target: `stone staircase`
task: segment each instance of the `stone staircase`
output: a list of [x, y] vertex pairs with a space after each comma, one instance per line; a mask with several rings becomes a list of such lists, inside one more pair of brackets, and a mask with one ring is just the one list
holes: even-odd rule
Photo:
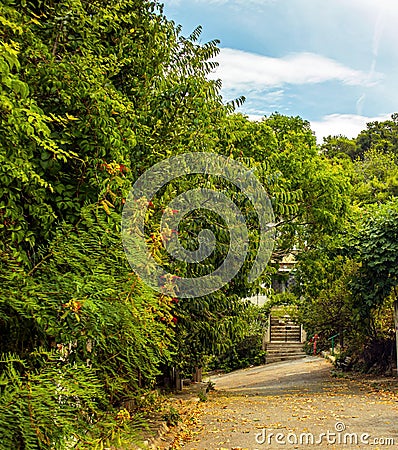
[[280, 343], [273, 342], [267, 344], [266, 349], [267, 354], [266, 357], [266, 363], [278, 362], [281, 361], [298, 359], [303, 358], [307, 355], [302, 351], [303, 345], [302, 343], [290, 343], [292, 342]]
[[303, 345], [301, 342], [301, 326], [293, 322], [289, 316], [285, 316], [281, 317], [271, 317], [270, 322], [270, 342], [266, 344], [266, 348], [267, 354], [266, 359], [266, 363], [297, 359], [305, 357], [306, 355], [303, 351]]

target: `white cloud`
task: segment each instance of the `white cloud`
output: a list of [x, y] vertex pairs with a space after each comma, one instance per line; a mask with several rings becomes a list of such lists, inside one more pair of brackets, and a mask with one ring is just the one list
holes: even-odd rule
[[252, 121], [262, 121], [264, 118], [264, 114], [246, 114], [249, 120]]
[[268, 92], [263, 95], [262, 96], [263, 101], [267, 104], [268, 104], [270, 108], [275, 107], [277, 107], [281, 102], [284, 96], [284, 90], [280, 89], [278, 90]]
[[279, 87], [285, 84], [311, 84], [329, 81], [336, 81], [349, 85], [372, 86], [381, 78], [381, 74], [374, 73], [370, 75], [364, 72], [350, 68], [332, 59], [312, 53], [298, 53], [279, 58], [274, 58], [229, 48], [222, 48], [216, 59], [220, 65], [213, 75], [214, 78], [221, 78], [225, 89], [237, 88], [243, 90], [249, 89], [262, 90], [272, 87]]
[[[315, 133], [318, 144], [323, 144], [323, 138], [330, 135], [333, 136], [343, 135], [349, 138], [356, 138], [360, 132], [366, 129], [366, 124], [375, 121], [379, 121], [379, 122], [391, 119], [391, 114], [387, 114], [374, 117], [370, 117], [352, 114], [332, 114], [324, 116], [320, 121], [310, 121], [311, 128]], [[251, 121], [262, 121], [264, 118], [264, 114], [246, 114]]]
[[265, 111], [270, 111], [286, 108], [286, 99], [284, 90], [280, 89], [265, 91], [259, 91], [247, 90], [243, 92], [239, 89], [222, 89], [223, 97], [225, 101], [230, 101], [237, 98], [242, 95], [244, 95], [246, 99], [243, 108], [247, 114], [265, 114]]
[[318, 143], [323, 143], [323, 137], [338, 135], [343, 135], [349, 138], [355, 138], [362, 130], [366, 129], [366, 123], [374, 121], [382, 121], [390, 119], [391, 114], [374, 117], [369, 117], [351, 114], [329, 114], [331, 115], [324, 116], [321, 121], [311, 121], [311, 127], [313, 131], [315, 131]]

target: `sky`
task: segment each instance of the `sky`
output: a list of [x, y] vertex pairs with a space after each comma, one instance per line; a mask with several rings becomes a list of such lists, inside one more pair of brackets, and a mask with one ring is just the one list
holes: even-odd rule
[[398, 2], [393, 0], [177, 0], [163, 0], [165, 16], [182, 26], [182, 34], [187, 37], [198, 25], [202, 25], [201, 43], [216, 39], [220, 40], [220, 52], [216, 59], [220, 65], [211, 76], [223, 80], [222, 94], [225, 102], [243, 95], [247, 100], [238, 110], [256, 121], [276, 111], [289, 116], [299, 116], [310, 122], [318, 141], [322, 142], [324, 136], [341, 134], [351, 138], [356, 137], [369, 121], [390, 119], [391, 114], [398, 111]]

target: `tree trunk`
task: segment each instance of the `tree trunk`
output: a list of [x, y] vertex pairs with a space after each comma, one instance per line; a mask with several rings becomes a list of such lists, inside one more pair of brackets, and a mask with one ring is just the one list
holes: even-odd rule
[[344, 351], [344, 331], [342, 326], [339, 326], [339, 339], [340, 349], [340, 353]]
[[396, 340], [396, 349], [397, 367], [397, 375], [398, 373], [398, 300], [395, 300], [394, 303], [394, 318], [395, 322]]
[[171, 384], [172, 389], [175, 389], [179, 391], [182, 391], [183, 387], [183, 381], [180, 375], [180, 372], [178, 368], [174, 367], [172, 367], [171, 372], [171, 380], [170, 386]]
[[194, 372], [193, 376], [194, 382], [202, 382], [202, 369], [203, 368], [195, 366]]
[[182, 391], [183, 389], [183, 379], [182, 379], [179, 371], [177, 368], [176, 372], [175, 385], [176, 390], [178, 391]]

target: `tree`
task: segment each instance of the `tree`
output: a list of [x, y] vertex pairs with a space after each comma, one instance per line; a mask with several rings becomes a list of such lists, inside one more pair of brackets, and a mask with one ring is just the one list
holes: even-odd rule
[[359, 205], [364, 205], [374, 203], [383, 203], [394, 197], [398, 194], [398, 168], [396, 156], [391, 152], [380, 153], [377, 149], [373, 148], [364, 153], [363, 159], [355, 162], [353, 167], [354, 169], [353, 183], [354, 187], [353, 193], [355, 198]]
[[[259, 123], [250, 122], [242, 115], [232, 114], [219, 123], [223, 126], [219, 131], [215, 149], [225, 155], [231, 157], [251, 168], [270, 196], [275, 216], [277, 240], [272, 257], [275, 266], [285, 253], [304, 251], [318, 244], [324, 234], [343, 227], [349, 204], [350, 186], [349, 179], [344, 173], [342, 165], [318, 155], [313, 134], [306, 122], [299, 118], [291, 118], [275, 115]], [[263, 290], [262, 285], [268, 285], [274, 268], [269, 266], [255, 283], [247, 283], [247, 270], [257, 250], [256, 246], [259, 241], [258, 226], [252, 207], [245, 197], [229, 184], [218, 179], [189, 178], [189, 182], [173, 188], [173, 196], [189, 189], [205, 185], [217, 189], [223, 189], [245, 215], [245, 222], [250, 231], [251, 243], [248, 259], [239, 274], [219, 292], [197, 300], [179, 301], [176, 312], [181, 314], [177, 326], [177, 335], [182, 336], [186, 347], [190, 345], [189, 335], [196, 338], [193, 342], [196, 349], [200, 349], [203, 355], [216, 352], [220, 344], [224, 347], [232, 342], [231, 332], [237, 334], [244, 324], [239, 325], [239, 316], [242, 310], [238, 300]], [[178, 229], [178, 235], [187, 245], [201, 228], [210, 228], [216, 235], [222, 253], [228, 245], [222, 220], [208, 212], [196, 212], [190, 217], [185, 217], [185, 224]], [[190, 269], [192, 277], [211, 272], [219, 265], [220, 253], [214, 253], [205, 263]], [[186, 267], [177, 264], [177, 276], [187, 276]], [[194, 355], [197, 350], [188, 351], [184, 348], [182, 360], [187, 361], [187, 354]], [[192, 322], [186, 319], [190, 315], [196, 319]], [[221, 339], [216, 339], [215, 330]], [[215, 318], [221, 314], [220, 321]], [[219, 231], [214, 230], [216, 224]]]
[[343, 220], [349, 209], [351, 191], [350, 174], [346, 174], [346, 165], [338, 161], [332, 161], [322, 156], [318, 152], [314, 135], [308, 122], [298, 117], [287, 117], [276, 113], [260, 122], [251, 122], [240, 115], [233, 115], [228, 118], [219, 139], [223, 154], [230, 154], [254, 168], [256, 175], [269, 193], [274, 210], [278, 233], [282, 240], [276, 248], [284, 254], [289, 253], [293, 248], [302, 249], [315, 245], [325, 232], [331, 232], [343, 226]]
[[[199, 354], [226, 346], [238, 328], [239, 312], [243, 310], [237, 293], [247, 292], [245, 283], [238, 283], [232, 288], [233, 296], [226, 290], [196, 304], [177, 305], [181, 312], [172, 315], [170, 307], [178, 308], [168, 297], [148, 295], [148, 305], [153, 305], [156, 299], [163, 306], [141, 311], [143, 285], [137, 282], [129, 295], [137, 304], [125, 309], [116, 301], [125, 298], [129, 283], [125, 267], [120, 262], [121, 241], [116, 239], [122, 208], [133, 181], [156, 162], [172, 155], [192, 151], [216, 151], [219, 126], [234, 109], [234, 103], [224, 106], [219, 93], [220, 83], [206, 78], [215, 65], [210, 59], [218, 53], [216, 41], [199, 46], [200, 27], [187, 38], [183, 37], [179, 28], [165, 18], [157, 2], [125, 0], [102, 3], [71, 0], [56, 2], [50, 0], [39, 3], [10, 2], [2, 3], [1, 16], [4, 24], [2, 62], [5, 75], [2, 79], [2, 152], [4, 188], [1, 193], [4, 238], [0, 243], [4, 271], [16, 274], [4, 280], [4, 294], [1, 305], [4, 334], [9, 351], [17, 350], [34, 368], [37, 343], [48, 349], [55, 344], [66, 345], [76, 341], [78, 346], [74, 356], [82, 361], [86, 355], [85, 344], [89, 328], [95, 346], [104, 353], [94, 366], [101, 365], [108, 354], [106, 348], [101, 346], [103, 323], [111, 323], [121, 336], [135, 336], [135, 339], [119, 339], [112, 351], [122, 355], [100, 377], [112, 401], [119, 402], [123, 394], [122, 384], [113, 388], [108, 385], [109, 374], [118, 367], [125, 378], [131, 377], [131, 389], [150, 384], [159, 364], [169, 362], [167, 349], [158, 356], [156, 332], [166, 326], [171, 341], [176, 320], [182, 334], [190, 334]], [[149, 357], [138, 342], [148, 343], [147, 338], [138, 338], [145, 324], [139, 323], [135, 333], [123, 319], [138, 312], [156, 334], [148, 333], [154, 346]], [[116, 288], [107, 291], [112, 307], [106, 308], [106, 298], [98, 299], [102, 311], [94, 310], [92, 299], [105, 281]], [[101, 264], [109, 265], [114, 257], [123, 277], [105, 279]], [[109, 259], [105, 257], [102, 246], [88, 230], [88, 222], [100, 237], [109, 235]], [[154, 223], [170, 197], [166, 195], [163, 201], [155, 202]], [[203, 215], [187, 224], [186, 233], [196, 229]], [[136, 341], [137, 358], [131, 358], [131, 341]], [[6, 335], [18, 336], [16, 348]], [[106, 315], [110, 313], [120, 315], [119, 323]], [[211, 186], [226, 188], [217, 180], [213, 180]], [[209, 224], [215, 226], [221, 221], [213, 216]], [[85, 261], [93, 274], [93, 281], [84, 267]], [[75, 263], [67, 261], [67, 254], [74, 255]], [[97, 288], [85, 293], [87, 283]], [[196, 310], [201, 320], [191, 320]], [[56, 325], [62, 316], [62, 332]], [[231, 191], [238, 201], [243, 204], [237, 192]], [[95, 215], [95, 220], [88, 218], [88, 211]], [[52, 285], [60, 287], [50, 295]], [[79, 243], [86, 247], [86, 256]], [[73, 292], [77, 285], [80, 295]], [[54, 249], [59, 244], [62, 251]]]
[[[368, 270], [366, 258], [370, 257], [383, 259], [386, 263], [393, 255], [387, 255], [384, 242], [375, 240], [374, 229], [383, 229], [382, 223], [387, 212], [395, 204], [397, 167], [395, 155], [390, 147], [376, 146], [378, 140], [376, 130], [386, 130], [390, 127], [389, 142], [393, 142], [393, 128], [391, 123], [367, 125], [375, 136], [369, 149], [361, 149], [360, 159], [353, 151], [352, 143], [341, 137], [326, 139], [320, 150], [330, 159], [338, 162], [344, 169], [350, 184], [348, 213], [334, 230], [321, 234], [318, 247], [299, 257], [296, 275], [297, 279], [296, 290], [301, 299], [299, 303], [299, 315], [310, 331], [318, 332], [323, 329], [327, 335], [338, 333], [342, 326], [345, 330], [347, 350], [360, 358], [361, 348], [365, 358], [364, 365], [367, 369], [371, 364], [385, 366], [380, 355], [390, 353], [391, 328], [388, 311], [394, 300], [393, 291], [387, 286], [388, 293], [375, 293], [383, 283], [380, 279], [392, 281], [391, 274]], [[375, 260], [369, 264], [375, 269]], [[387, 316], [381, 321], [381, 313]], [[346, 153], [350, 153], [350, 159], [346, 158]]]
[[[262, 232], [254, 207], [256, 195], [248, 196], [233, 180], [217, 175], [191, 174], [169, 183], [154, 198], [143, 203], [148, 218], [143, 235], [150, 251], [174, 275], [197, 277], [217, 269], [231, 245], [227, 221], [219, 209], [196, 208], [184, 217], [175, 233], [187, 250], [196, 251], [203, 225], [214, 233], [216, 248], [202, 265], [178, 261], [165, 251], [170, 234], [162, 236], [159, 229], [164, 212], [176, 196], [197, 187], [220, 191], [241, 212], [250, 240], [247, 256], [235, 278], [217, 291], [194, 299], [180, 299], [168, 292], [154, 293], [132, 272], [124, 257], [120, 231], [122, 212], [133, 182], [158, 162], [188, 152], [217, 153], [245, 165], [244, 175], [255, 174], [269, 196], [275, 212], [277, 237], [274, 261], [293, 250], [304, 251], [319, 244], [324, 234], [340, 227], [347, 211], [350, 185], [342, 163], [319, 155], [309, 123], [298, 117], [284, 117], [276, 113], [256, 124], [233, 111], [243, 98], [224, 106], [220, 94], [221, 81], [207, 80], [218, 52], [217, 41], [199, 44], [200, 26], [187, 38], [164, 15], [157, 1], [137, 0], [112, 0], [106, 3], [71, 0], [31, 2], [5, 0], [0, 7], [0, 66], [2, 70], [0, 85], [0, 180], [1, 271], [0, 334], [7, 354], [1, 362], [5, 375], [0, 388], [5, 393], [0, 416], [9, 424], [10, 414], [6, 407], [10, 399], [21, 398], [17, 413], [21, 424], [6, 430], [13, 446], [44, 446], [61, 439], [72, 428], [71, 417], [78, 417], [77, 440], [85, 434], [91, 419], [121, 406], [153, 383], [163, 366], [176, 366], [188, 372], [201, 364], [209, 353], [222, 354], [246, 333], [245, 314], [248, 308], [240, 299], [260, 290], [274, 269], [268, 266], [252, 283], [246, 278], [261, 243]], [[31, 405], [28, 393], [33, 379], [36, 384], [35, 408], [41, 395], [48, 404], [56, 404], [58, 384], [78, 400], [66, 402], [63, 426], [53, 435], [41, 406], [29, 425], [22, 418]], [[56, 374], [63, 370], [83, 388], [76, 392]], [[52, 390], [46, 381], [53, 376], [56, 381]], [[79, 375], [73, 370], [88, 365]], [[79, 401], [86, 406], [78, 411]]]
[[293, 289], [297, 296], [297, 321], [302, 324], [309, 335], [318, 334], [325, 348], [329, 348], [331, 342], [327, 340], [332, 336], [338, 335], [341, 346], [352, 347], [357, 340], [357, 335], [361, 325], [358, 319], [356, 309], [353, 303], [350, 288], [350, 282], [355, 278], [358, 267], [358, 263], [346, 256], [340, 255], [337, 249], [337, 240], [331, 240], [328, 245], [325, 244], [300, 256], [295, 275], [295, 285]]
[[398, 149], [398, 113], [391, 114], [391, 120], [382, 121], [382, 122], [377, 121], [371, 122], [367, 124], [367, 129], [362, 131], [357, 137], [356, 140], [357, 149], [356, 153], [359, 158], [362, 159], [365, 153], [371, 149], [375, 149], [379, 153], [391, 152], [397, 155]]
[[[153, 293], [133, 275], [125, 259], [120, 234], [121, 211], [133, 180], [157, 158], [184, 151], [186, 144], [197, 143], [218, 115], [226, 115], [214, 83], [204, 78], [214, 64], [206, 60], [216, 52], [216, 43], [195, 45], [198, 33], [187, 39], [165, 18], [157, 2], [143, 1], [82, 2], [75, 0], [48, 2], [3, 2], [0, 8], [0, 63], [2, 70], [0, 85], [1, 204], [0, 209], [2, 239], [0, 244], [1, 268], [0, 333], [6, 355], [0, 362], [4, 376], [1, 382], [1, 423], [16, 423], [5, 431], [10, 446], [46, 447], [53, 442], [63, 442], [75, 424], [75, 437], [107, 442], [102, 432], [118, 430], [120, 423], [110, 418], [131, 397], [152, 386], [162, 364], [169, 364], [175, 325], [171, 298]], [[43, 411], [43, 405], [58, 403], [57, 389], [68, 391], [73, 401], [61, 403], [58, 419], [64, 418], [59, 427], [51, 427]], [[74, 391], [57, 376], [62, 369], [82, 387]], [[98, 433], [86, 434], [88, 424], [106, 414], [107, 409], [110, 415], [99, 422]], [[9, 411], [6, 404], [16, 398], [20, 400], [16, 408]], [[30, 397], [31, 383], [37, 383], [37, 388]], [[23, 416], [33, 407], [28, 422]], [[48, 378], [53, 379], [53, 389], [49, 389]], [[81, 369], [78, 377], [74, 368]]]
[[0, 199], [0, 228], [2, 232], [1, 248], [17, 261], [26, 263], [33, 258], [36, 247], [50, 237], [50, 231], [56, 219], [56, 213], [50, 200], [54, 195], [54, 187], [42, 166], [46, 165], [45, 160], [50, 160], [55, 169], [63, 162], [68, 162], [76, 156], [74, 152], [63, 149], [52, 139], [50, 126], [54, 124], [61, 128], [70, 122], [72, 117], [58, 117], [44, 112], [34, 97], [24, 74], [24, 64], [21, 57], [22, 44], [21, 40], [26, 39], [27, 32], [22, 21], [22, 15], [13, 8], [11, 3], [7, 2], [1, 6], [0, 15], [3, 26], [0, 32], [0, 63], [2, 74], [0, 82], [0, 149], [0, 178], [1, 182]]
[[360, 263], [360, 268], [357, 275], [352, 284], [357, 306], [361, 317], [367, 320], [370, 316], [373, 310], [382, 305], [391, 297], [393, 301], [395, 319], [397, 356], [398, 354], [398, 293], [397, 289], [398, 281], [397, 255], [398, 247], [398, 204], [395, 199], [375, 209], [370, 209], [363, 226], [356, 237], [352, 244], [355, 257]]
[[320, 147], [320, 151], [324, 154], [329, 158], [333, 158], [337, 157], [340, 158], [344, 158], [349, 157], [354, 162], [357, 158], [357, 152], [356, 143], [355, 139], [350, 139], [341, 135], [336, 136], [328, 136], [323, 139], [323, 143]]

